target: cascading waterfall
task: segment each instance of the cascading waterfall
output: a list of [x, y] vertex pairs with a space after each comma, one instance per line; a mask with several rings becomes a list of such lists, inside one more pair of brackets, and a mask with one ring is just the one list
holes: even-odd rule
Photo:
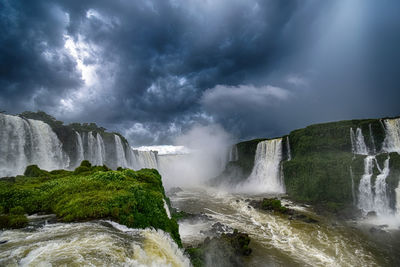
[[130, 168], [136, 170], [140, 168], [140, 166], [136, 155], [133, 149], [129, 146], [128, 146], [125, 153], [127, 156], [127, 163], [129, 167]]
[[[365, 214], [371, 211], [375, 211], [379, 215], [386, 215], [391, 214], [390, 204], [387, 188], [386, 178], [388, 177], [390, 171], [389, 166], [389, 157], [385, 160], [383, 169], [380, 168], [375, 156], [367, 156], [364, 160], [364, 173], [360, 181], [359, 187], [358, 202], [358, 206]], [[376, 167], [380, 173], [376, 178], [374, 186], [372, 185], [372, 181], [373, 171], [374, 167]]]
[[76, 164], [74, 165], [78, 166], [84, 159], [84, 150], [82, 138], [80, 134], [76, 131], [75, 130], [76, 138], [76, 145], [77, 149], [76, 150]]
[[291, 152], [289, 137], [288, 135], [286, 138], [286, 142], [287, 156], [287, 160], [290, 161], [292, 159]]
[[92, 164], [93, 165], [103, 165], [105, 160], [105, 148], [103, 140], [100, 134], [96, 132], [96, 136], [95, 138], [93, 134], [91, 130], [87, 135], [88, 149], [88, 159]]
[[364, 212], [368, 212], [373, 210], [374, 204], [372, 188], [371, 182], [371, 178], [373, 174], [373, 170], [375, 158], [374, 156], [367, 156], [364, 160], [364, 173], [360, 181], [359, 188], [358, 203], [358, 207], [364, 211]]
[[143, 151], [133, 150], [133, 151], [136, 155], [137, 161], [138, 159], [138, 164], [140, 167], [141, 168], [152, 168], [156, 169], [158, 168], [157, 159], [156, 153], [155, 153], [152, 151]]
[[399, 216], [400, 216], [400, 180], [399, 183], [396, 189], [395, 188], [396, 196], [396, 212], [397, 210], [396, 215]]
[[238, 161], [239, 157], [238, 154], [238, 150], [236, 145], [232, 145], [229, 151], [228, 158], [228, 162], [237, 161]]
[[256, 151], [255, 160], [254, 166], [252, 172], [249, 177], [245, 182], [238, 185], [237, 190], [247, 192], [270, 193], [285, 193], [284, 183], [280, 171], [281, 170], [280, 165], [282, 158], [282, 138], [277, 139], [267, 140], [258, 143]]
[[106, 156], [105, 145], [103, 140], [100, 134], [98, 132], [96, 138], [97, 144], [97, 148], [99, 155], [100, 160], [101, 158], [101, 164], [105, 164], [104, 163], [106, 160]]
[[356, 205], [357, 203], [355, 190], [354, 183], [354, 176], [353, 171], [351, 165], [350, 167], [350, 171], [351, 183], [352, 195], [353, 205]]
[[171, 214], [168, 206], [166, 201], [165, 200], [164, 198], [163, 201], [163, 205], [169, 219], [171, 219]]
[[387, 186], [386, 179], [389, 174], [390, 169], [389, 168], [389, 163], [390, 157], [389, 157], [385, 160], [384, 164], [384, 168], [381, 172], [377, 177], [375, 181], [375, 187], [374, 206], [374, 210], [379, 214], [389, 214], [390, 212], [389, 200], [387, 192]]
[[61, 143], [58, 138], [49, 125], [41, 121], [21, 118], [21, 117], [3, 114], [0, 114], [0, 163], [0, 177], [22, 174], [28, 165], [35, 164], [43, 169], [50, 170], [65, 168], [69, 165], [69, 157], [63, 152]]
[[367, 147], [365, 143], [364, 136], [363, 136], [361, 128], [357, 128], [355, 134], [352, 128], [350, 128], [350, 134], [351, 138], [352, 150], [353, 154], [355, 154], [368, 155], [368, 151]]
[[400, 154], [400, 118], [396, 118], [398, 119], [388, 119], [384, 120], [385, 129], [386, 135], [383, 145], [383, 150], [387, 152], [396, 152]]
[[127, 161], [126, 159], [125, 152], [120, 136], [116, 135], [114, 135], [115, 143], [116, 154], [117, 166], [125, 168], [128, 167]]
[[374, 137], [373, 135], [372, 128], [371, 124], [369, 124], [369, 132], [372, 148], [372, 152], [375, 156], [376, 152], [376, 147]]

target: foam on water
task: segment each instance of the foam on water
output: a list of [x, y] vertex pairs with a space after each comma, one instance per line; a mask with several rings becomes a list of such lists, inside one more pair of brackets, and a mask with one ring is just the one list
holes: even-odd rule
[[[192, 199], [197, 199], [196, 204], [190, 201], [189, 192], [180, 194], [177, 198], [170, 197], [174, 204], [180, 207], [185, 207], [184, 202], [188, 203], [188, 208], [193, 209], [193, 205], [197, 206], [197, 210], [202, 210], [214, 222], [219, 222], [232, 228], [249, 234], [252, 241], [251, 246], [257, 245], [263, 248], [262, 253], [273, 255], [282, 255], [278, 256], [289, 260], [282, 265], [288, 264], [304, 266], [378, 266], [373, 254], [364, 248], [363, 243], [356, 234], [343, 229], [342, 227], [334, 227], [323, 221], [316, 223], [306, 223], [294, 220], [288, 220], [287, 217], [272, 213], [269, 213], [257, 210], [249, 206], [248, 202], [243, 200], [246, 196], [225, 195], [220, 197], [200, 191], [193, 191], [192, 195]], [[189, 233], [181, 235], [184, 243], [196, 239], [192, 237], [195, 233], [196, 228], [190, 225], [185, 229]]]
[[0, 265], [37, 266], [58, 266], [62, 265], [93, 266], [190, 266], [189, 260], [172, 240], [168, 234], [160, 230], [146, 229], [130, 229], [113, 222], [93, 223], [51, 224], [33, 231], [21, 230], [9, 230], [1, 233], [0, 239], [9, 241], [1, 245], [0, 258]]

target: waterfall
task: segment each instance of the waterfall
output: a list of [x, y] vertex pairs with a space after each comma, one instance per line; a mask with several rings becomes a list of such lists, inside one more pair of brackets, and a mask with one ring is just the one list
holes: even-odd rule
[[369, 132], [372, 148], [372, 152], [375, 156], [376, 152], [376, 147], [374, 138], [372, 130], [371, 124], [369, 124]]
[[353, 171], [351, 165], [350, 167], [350, 171], [351, 183], [352, 195], [353, 205], [356, 205], [357, 203], [355, 190], [354, 183], [354, 176]]
[[287, 136], [286, 141], [287, 156], [287, 160], [290, 161], [292, 159], [291, 152], [289, 137], [290, 136]]
[[106, 160], [105, 145], [103, 140], [100, 134], [98, 132], [96, 138], [97, 144], [97, 148], [99, 155], [99, 165], [103, 165]]
[[88, 144], [88, 160], [93, 164], [91, 165], [99, 166], [104, 164], [105, 158], [105, 146], [102, 138], [100, 134], [96, 132], [96, 136], [95, 138], [93, 134], [91, 130], [88, 134], [87, 140]]
[[365, 143], [364, 136], [363, 136], [361, 128], [358, 128], [357, 127], [355, 135], [352, 128], [350, 128], [350, 132], [352, 148], [352, 153], [355, 154], [368, 155], [368, 151], [367, 147]]
[[164, 208], [166, 212], [169, 219], [171, 219], [171, 214], [168, 206], [166, 201], [165, 200], [164, 198], [163, 201]]
[[384, 120], [384, 121], [386, 136], [384, 140], [383, 146], [383, 150], [387, 152], [396, 152], [400, 154], [400, 118], [396, 118], [398, 119], [388, 119]]
[[137, 157], [133, 149], [129, 146], [126, 149], [125, 153], [127, 156], [127, 164], [129, 168], [136, 170], [140, 168]]
[[237, 161], [238, 161], [239, 157], [238, 154], [238, 150], [236, 145], [232, 145], [229, 151], [228, 158], [228, 162]]
[[143, 151], [133, 150], [136, 155], [136, 156], [138, 163], [139, 168], [152, 168], [156, 169], [158, 168], [157, 157], [155, 152], [151, 151]]
[[384, 168], [381, 172], [377, 177], [375, 181], [375, 188], [374, 205], [375, 211], [379, 214], [389, 214], [390, 212], [389, 200], [387, 192], [387, 186], [386, 179], [389, 174], [390, 169], [389, 168], [389, 163], [390, 157], [389, 157], [385, 160], [384, 164]]
[[80, 134], [76, 131], [75, 130], [76, 138], [76, 148], [77, 146], [76, 153], [76, 166], [80, 165], [80, 164], [84, 159], [84, 150], [82, 138]]
[[400, 180], [399, 183], [396, 189], [395, 188], [396, 196], [396, 208], [397, 216], [400, 216]]
[[41, 121], [21, 118], [21, 117], [3, 114], [0, 114], [0, 177], [22, 174], [28, 165], [35, 164], [41, 168], [47, 170], [52, 170], [62, 168], [66, 168], [69, 164], [69, 157], [62, 151], [62, 145], [60, 141], [49, 125]]
[[[364, 214], [370, 211], [375, 211], [379, 215], [387, 215], [391, 213], [391, 210], [389, 204], [390, 203], [387, 190], [387, 186], [386, 179], [388, 176], [390, 171], [389, 166], [389, 157], [385, 160], [383, 169], [380, 168], [376, 160], [375, 156], [367, 156], [364, 160], [364, 173], [360, 181], [359, 188], [358, 203], [358, 207], [363, 210]], [[380, 173], [377, 175], [374, 186], [372, 184], [371, 179], [373, 175], [373, 170], [375, 166]]]
[[128, 165], [126, 160], [125, 151], [120, 136], [119, 136], [115, 134], [114, 136], [115, 142], [116, 155], [117, 167], [121, 167], [126, 168]]
[[372, 211], [374, 205], [372, 188], [371, 183], [371, 178], [373, 174], [373, 168], [374, 164], [375, 156], [367, 156], [364, 160], [364, 173], [360, 181], [359, 188], [359, 196], [358, 207], [364, 211], [365, 212]]
[[285, 193], [283, 178], [280, 173], [280, 163], [282, 159], [282, 137], [277, 139], [267, 140], [258, 143], [256, 151], [254, 167], [249, 177], [245, 182], [238, 185], [238, 191], [252, 192], [265, 193]]

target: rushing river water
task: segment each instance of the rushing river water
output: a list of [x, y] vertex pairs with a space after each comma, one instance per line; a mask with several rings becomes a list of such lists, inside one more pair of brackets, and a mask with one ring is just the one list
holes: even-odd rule
[[[319, 223], [308, 223], [297, 220], [288, 220], [287, 216], [260, 211], [248, 206], [249, 201], [261, 197], [215, 191], [208, 189], [186, 190], [170, 195], [171, 203], [176, 209], [196, 214], [203, 213], [195, 219], [180, 220], [180, 233], [184, 246], [195, 245], [218, 232], [231, 231], [235, 228], [250, 235], [252, 253], [245, 261], [246, 266], [399, 266], [400, 250], [400, 241], [399, 230], [394, 228], [392, 232], [380, 229], [371, 235], [370, 225], [358, 223], [338, 223], [314, 214], [310, 207], [296, 205], [283, 199], [283, 203], [317, 220]], [[46, 223], [46, 220], [54, 221], [54, 217], [38, 216], [30, 216], [30, 224], [26, 229], [0, 231], [0, 266], [176, 266], [190, 266], [190, 261], [165, 232], [149, 229], [131, 229], [110, 221], [97, 221], [82, 223]], [[218, 266], [217, 262], [210, 266]]]
[[318, 223], [308, 223], [296, 220], [288, 220], [287, 216], [283, 216], [257, 210], [249, 206], [248, 202], [254, 197], [208, 190], [185, 190], [171, 196], [172, 205], [181, 210], [192, 213], [204, 213], [203, 219], [180, 221], [180, 234], [185, 245], [194, 245], [210, 234], [208, 230], [217, 222], [231, 228], [235, 228], [250, 235], [251, 239], [250, 247], [254, 250], [252, 254], [245, 263], [249, 266], [395, 266], [400, 255], [387, 255], [391, 253], [397, 253], [398, 249], [390, 251], [373, 241], [361, 229], [352, 227], [347, 224], [336, 223], [313, 213], [309, 208], [297, 206], [287, 202], [292, 208], [308, 214], [319, 221]]
[[190, 266], [189, 260], [166, 233], [159, 230], [143, 229], [131, 229], [110, 221], [99, 221], [83, 223], [63, 223], [47, 224], [40, 226], [33, 226], [19, 230], [12, 230], [1, 232], [0, 241], [7, 242], [0, 245], [0, 266], [155, 266]]

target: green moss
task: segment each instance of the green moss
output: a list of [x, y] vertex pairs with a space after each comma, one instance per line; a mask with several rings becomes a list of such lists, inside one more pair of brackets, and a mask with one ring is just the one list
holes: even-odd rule
[[47, 171], [42, 170], [36, 165], [28, 165], [24, 173], [25, 176], [34, 177], [36, 177], [45, 176], [49, 174]]
[[89, 168], [92, 166], [90, 162], [87, 160], [83, 160], [80, 165], [80, 166], [84, 167], [88, 167]]
[[265, 210], [272, 210], [277, 212], [284, 213], [288, 210], [287, 208], [281, 205], [281, 201], [279, 199], [273, 198], [272, 199], [264, 198], [261, 203], [261, 208]]
[[322, 155], [316, 154], [310, 154], [306, 157], [298, 157], [292, 160], [283, 163], [284, 177], [286, 188], [288, 195], [297, 200], [302, 201], [313, 202], [322, 201], [342, 203], [352, 202], [350, 169], [352, 157], [352, 153], [326, 153]]
[[[0, 206], [4, 207], [4, 211], [9, 211], [12, 216], [22, 216], [25, 212], [29, 214], [40, 212], [54, 213], [62, 221], [69, 222], [84, 221], [96, 219], [111, 219], [132, 228], [141, 228], [152, 227], [169, 232], [174, 240], [181, 246], [178, 225], [175, 219], [169, 219], [164, 209], [163, 202], [166, 198], [159, 173], [155, 170], [149, 169], [134, 171], [126, 169], [119, 171], [101, 171], [107, 168], [100, 166], [92, 167], [80, 166], [74, 172], [64, 173], [65, 172], [48, 173], [49, 178], [20, 176], [14, 181], [0, 181]], [[10, 217], [6, 219], [1, 219], [13, 227], [22, 223], [22, 217]]]

